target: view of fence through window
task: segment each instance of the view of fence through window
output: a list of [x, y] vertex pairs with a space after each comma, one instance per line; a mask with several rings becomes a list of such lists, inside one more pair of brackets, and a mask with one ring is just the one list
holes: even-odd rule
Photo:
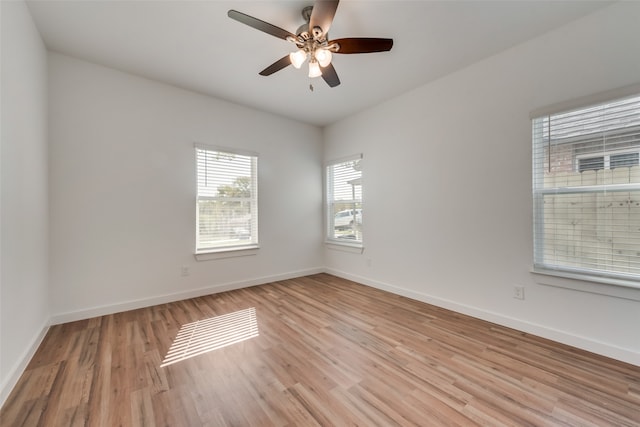
[[196, 251], [202, 251], [212, 249], [257, 244], [257, 156], [218, 151], [199, 145], [196, 147], [197, 167], [197, 232]]
[[533, 165], [535, 266], [544, 268], [638, 280], [640, 273], [640, 95], [604, 104], [539, 118], [533, 120]]
[[328, 216], [328, 239], [345, 242], [362, 243], [362, 224], [363, 220], [362, 199], [362, 157], [351, 160], [332, 164], [327, 167], [327, 194]]

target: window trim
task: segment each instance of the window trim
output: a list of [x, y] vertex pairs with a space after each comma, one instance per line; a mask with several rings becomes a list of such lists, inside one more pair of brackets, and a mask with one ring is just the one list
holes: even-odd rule
[[[196, 166], [195, 171], [196, 187], [195, 206], [196, 204], [195, 238], [194, 257], [199, 261], [254, 255], [259, 247], [259, 226], [258, 228], [259, 217], [258, 202], [259, 204], [258, 185], [259, 155], [257, 152], [235, 148], [227, 147], [196, 142], [193, 144], [195, 157]], [[251, 198], [250, 202], [252, 205], [252, 221], [255, 225], [255, 240], [245, 244], [236, 244], [198, 249], [199, 222], [198, 217], [199, 213], [198, 206], [198, 149], [255, 158], [252, 162], [251, 180], [255, 196]], [[203, 196], [206, 198], [210, 196]]]
[[[325, 188], [324, 192], [325, 206], [325, 229], [324, 236], [325, 245], [330, 248], [335, 247], [353, 248], [357, 252], [361, 253], [364, 249], [364, 232], [360, 241], [352, 241], [342, 240], [331, 237], [332, 215], [334, 215], [331, 209], [332, 205], [329, 199], [329, 193], [328, 170], [331, 166], [352, 161], [363, 160], [364, 156], [360, 153], [355, 155], [347, 156], [335, 159], [325, 162], [324, 167], [324, 182]], [[363, 216], [364, 210], [364, 194], [361, 194], [360, 203], [360, 208]], [[363, 225], [365, 223], [361, 220]]]
[[640, 301], [640, 289], [636, 286], [635, 282], [630, 283], [626, 282], [614, 282], [603, 280], [599, 280], [591, 276], [587, 277], [579, 275], [572, 275], [531, 267], [530, 274], [534, 282], [540, 285], [555, 287], [576, 291], [604, 295], [617, 298]]
[[568, 279], [579, 280], [588, 282], [634, 289], [636, 290], [640, 290], [640, 282], [633, 280], [628, 280], [621, 278], [610, 276], [606, 276], [586, 274], [578, 271], [574, 272], [567, 270], [559, 270], [541, 267], [537, 266], [533, 266], [530, 271], [531, 273]]
[[561, 102], [544, 107], [538, 108], [530, 112], [529, 117], [532, 120], [544, 116], [556, 114], [576, 109], [585, 108], [597, 104], [604, 103], [626, 97], [636, 95], [640, 93], [640, 82], [637, 83], [600, 92], [570, 100]]
[[242, 257], [257, 255], [259, 247], [258, 244], [254, 246], [248, 246], [205, 252], [198, 252], [194, 254], [196, 261], [207, 261], [223, 259]]

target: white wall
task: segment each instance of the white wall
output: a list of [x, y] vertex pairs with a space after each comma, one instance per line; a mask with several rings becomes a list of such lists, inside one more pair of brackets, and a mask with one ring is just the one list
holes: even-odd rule
[[[51, 290], [53, 321], [59, 322], [289, 277], [320, 271], [322, 264], [322, 183], [321, 179], [322, 137], [320, 129], [54, 53], [49, 54], [51, 261]], [[260, 248], [256, 256], [196, 262], [193, 255], [195, 243], [195, 142], [259, 152], [259, 210]], [[191, 275], [181, 278], [182, 265], [189, 267]]]
[[0, 263], [0, 405], [5, 399], [45, 332], [49, 317], [48, 300], [48, 225], [47, 152], [47, 77], [46, 50], [24, 2], [1, 2], [0, 3], [1, 23], [1, 156], [0, 231], [1, 236]]
[[[529, 273], [532, 261], [531, 146], [529, 112], [537, 108], [640, 81], [640, 2], [623, 2], [427, 85], [329, 127], [325, 131], [325, 160], [364, 152], [364, 232], [365, 250], [362, 255], [325, 249], [327, 268], [336, 274], [584, 348], [640, 365], [640, 290], [613, 289], [614, 296], [601, 295], [608, 287], [586, 283], [537, 277]], [[513, 285], [525, 285], [526, 298], [523, 302], [512, 298]], [[547, 286], [540, 282], [582, 287], [590, 292]]]

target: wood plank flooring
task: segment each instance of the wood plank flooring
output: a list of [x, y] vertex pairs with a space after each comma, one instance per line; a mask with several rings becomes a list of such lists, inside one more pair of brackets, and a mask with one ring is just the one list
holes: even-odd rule
[[[640, 426], [640, 368], [324, 274], [320, 274], [50, 327], [45, 339], [0, 412], [0, 426], [337, 426], [349, 425], [370, 426]], [[228, 319], [232, 313], [255, 308], [255, 318], [258, 336], [165, 366], [160, 367], [182, 325], [213, 318]], [[198, 351], [233, 341], [233, 322], [209, 328], [210, 342], [183, 341]], [[210, 322], [195, 324], [203, 331]]]

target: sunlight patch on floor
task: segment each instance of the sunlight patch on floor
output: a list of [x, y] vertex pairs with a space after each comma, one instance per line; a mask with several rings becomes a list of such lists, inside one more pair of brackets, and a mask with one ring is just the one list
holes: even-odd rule
[[186, 324], [181, 327], [174, 341], [160, 366], [164, 367], [187, 359], [202, 354], [253, 338], [259, 336], [255, 307]]

